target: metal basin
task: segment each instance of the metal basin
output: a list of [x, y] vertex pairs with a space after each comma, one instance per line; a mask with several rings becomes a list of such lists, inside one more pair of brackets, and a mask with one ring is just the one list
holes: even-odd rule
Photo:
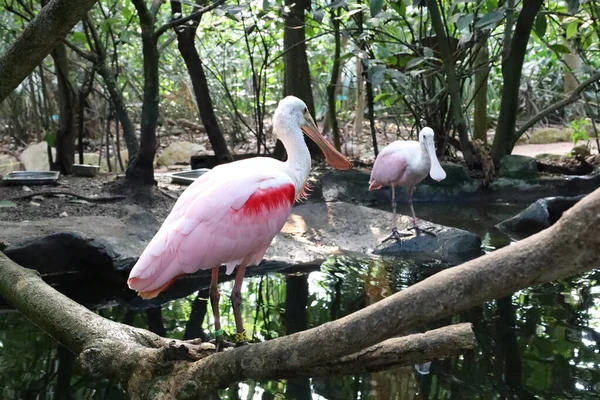
[[57, 171], [15, 171], [6, 175], [2, 180], [3, 184], [26, 185], [45, 184], [49, 184], [56, 183], [61, 173]]
[[172, 183], [176, 183], [185, 185], [189, 185], [195, 181], [198, 177], [211, 170], [206, 168], [201, 168], [203, 169], [198, 169], [186, 171], [176, 172], [177, 173], [170, 174]]

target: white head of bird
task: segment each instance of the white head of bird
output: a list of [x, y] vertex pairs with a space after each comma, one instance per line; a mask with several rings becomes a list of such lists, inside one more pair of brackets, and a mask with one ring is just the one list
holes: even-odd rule
[[419, 134], [419, 141], [423, 149], [429, 157], [430, 161], [430, 171], [429, 173], [432, 179], [439, 181], [445, 179], [446, 175], [437, 158], [435, 149], [434, 136], [434, 131], [428, 127], [424, 127]]
[[310, 169], [310, 155], [303, 136], [303, 132], [319, 146], [323, 153], [328, 164], [337, 169], [342, 170], [348, 170], [352, 168], [351, 163], [340, 153], [321, 135], [315, 122], [310, 114], [306, 105], [303, 101], [296, 97], [292, 96], [288, 96], [280, 101], [273, 117], [273, 127], [274, 131], [278, 137], [283, 143], [288, 154], [288, 160], [289, 164], [296, 164], [304, 168]]

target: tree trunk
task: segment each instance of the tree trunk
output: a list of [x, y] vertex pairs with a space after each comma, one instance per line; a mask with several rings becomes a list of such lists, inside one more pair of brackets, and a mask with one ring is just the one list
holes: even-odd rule
[[523, 3], [523, 7], [519, 15], [511, 42], [510, 49], [507, 56], [502, 65], [503, 87], [500, 109], [494, 140], [492, 145], [491, 154], [495, 164], [498, 165], [503, 156], [511, 153], [514, 146], [518, 138], [514, 135], [517, 117], [518, 105], [519, 89], [523, 63], [531, 30], [535, 21], [535, 18], [543, 3], [543, 0], [529, 0]]
[[[230, 162], [233, 158], [229, 150], [225, 139], [221, 131], [214, 111], [207, 80], [201, 60], [200, 56], [195, 46], [196, 31], [200, 18], [196, 19], [193, 24], [188, 24], [175, 28], [178, 41], [178, 49], [184, 61], [192, 82], [201, 120], [204, 126], [215, 155], [219, 163]], [[181, 2], [171, 0], [171, 9], [173, 15], [182, 13]]]
[[133, 3], [139, 14], [141, 29], [144, 78], [143, 104], [142, 106], [140, 148], [138, 154], [132, 159], [130, 155], [130, 162], [126, 171], [126, 179], [137, 184], [151, 185], [155, 184], [153, 169], [153, 163], [157, 146], [156, 131], [159, 114], [159, 53], [157, 43], [157, 39], [154, 34], [154, 28], [155, 18], [146, 7], [143, 0], [134, 0]]
[[469, 139], [468, 131], [462, 108], [462, 100], [460, 83], [454, 67], [454, 62], [450, 44], [447, 37], [445, 27], [441, 17], [437, 2], [437, 0], [427, 0], [426, 4], [431, 17], [431, 21], [438, 40], [440, 51], [443, 61], [443, 68], [445, 72], [447, 88], [451, 101], [451, 108], [454, 125], [459, 134], [460, 146], [465, 162], [470, 166], [474, 166], [475, 160]]
[[[315, 117], [315, 109], [311, 83], [310, 70], [306, 53], [305, 34], [305, 22], [304, 11], [310, 9], [311, 4], [310, 0], [285, 0], [285, 4], [289, 9], [289, 13], [285, 16], [284, 45], [284, 96], [292, 95], [297, 97], [305, 102], [311, 115]], [[323, 157], [318, 146], [309, 139], [305, 139], [312, 157], [322, 159]]]
[[139, 153], [139, 145], [138, 140], [135, 135], [135, 129], [124, 101], [123, 95], [116, 81], [104, 60], [99, 60], [95, 66], [98, 73], [103, 79], [115, 109], [115, 115], [120, 122], [123, 128], [123, 136], [125, 140], [128, 152], [129, 161]]
[[365, 103], [364, 98], [364, 91], [363, 68], [363, 64], [361, 58], [357, 56], [356, 61], [356, 97], [355, 108], [354, 129], [354, 133], [356, 138], [358, 138], [362, 135]]
[[35, 18], [28, 24], [23, 32], [6, 52], [0, 58], [0, 103], [33, 71], [66, 35], [97, 1], [95, 0], [53, 0], [47, 3]]
[[489, 53], [486, 39], [479, 48], [475, 61], [477, 72], [475, 72], [475, 88], [473, 126], [474, 131], [473, 135], [474, 139], [479, 139], [485, 144], [487, 144], [487, 104], [488, 82], [487, 84], [489, 69], [488, 65], [489, 61]]
[[77, 134], [76, 126], [75, 122], [77, 113], [76, 112], [77, 107], [76, 96], [69, 75], [68, 57], [65, 45], [61, 43], [53, 50], [52, 55], [55, 65], [58, 84], [58, 98], [60, 113], [59, 128], [56, 133], [56, 157], [53, 169], [59, 170], [62, 174], [69, 175], [72, 171], [72, 166], [74, 162], [75, 148], [75, 141]]
[[324, 124], [323, 133], [325, 134], [327, 129], [330, 127], [332, 132], [334, 147], [341, 152], [341, 140], [336, 112], [336, 95], [338, 83], [340, 79], [341, 65], [340, 59], [341, 55], [341, 45], [340, 22], [338, 18], [340, 17], [340, 8], [338, 8], [336, 12], [332, 11], [330, 14], [331, 21], [333, 25], [335, 46], [333, 63], [331, 73], [331, 77], [329, 85], [327, 89], [328, 105], [326, 120]]

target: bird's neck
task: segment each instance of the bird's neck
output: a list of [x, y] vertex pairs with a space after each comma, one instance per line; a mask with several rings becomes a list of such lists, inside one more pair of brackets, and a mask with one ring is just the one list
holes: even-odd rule
[[423, 141], [419, 141], [420, 146], [421, 150], [421, 156], [422, 162], [430, 162], [429, 153], [428, 149], [424, 142]]
[[296, 189], [296, 195], [303, 189], [309, 175], [311, 166], [311, 157], [302, 132], [300, 128], [287, 128], [297, 130], [297, 132], [290, 132], [290, 134], [279, 136], [287, 152], [288, 158], [285, 164], [286, 171], [293, 181]]

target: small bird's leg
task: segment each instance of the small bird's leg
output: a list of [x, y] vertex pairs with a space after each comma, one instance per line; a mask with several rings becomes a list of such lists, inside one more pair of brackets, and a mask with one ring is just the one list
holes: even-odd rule
[[418, 229], [417, 222], [417, 220], [413, 205], [412, 198], [414, 191], [414, 185], [411, 185], [408, 190], [408, 201], [410, 209], [412, 214], [413, 220], [413, 227], [415, 230]]
[[231, 294], [231, 298], [234, 315], [236, 326], [236, 332], [235, 336], [236, 346], [247, 344], [246, 332], [243, 326], [243, 322], [241, 314], [241, 304], [242, 300], [241, 295], [241, 290], [243, 279], [245, 274], [246, 266], [246, 262], [242, 262], [237, 268], [237, 270], [233, 288]]
[[418, 222], [414, 209], [413, 205], [412, 198], [415, 188], [415, 186], [414, 185], [409, 187], [408, 192], [408, 201], [412, 215], [413, 221], [412, 219], [413, 225], [414, 226], [410, 229], [414, 229], [416, 235], [419, 235], [419, 233], [423, 233], [428, 234], [432, 236], [437, 237], [435, 233], [428, 230], [424, 229], [418, 227]]
[[219, 306], [220, 294], [217, 287], [218, 283], [219, 267], [214, 267], [212, 270], [210, 290], [210, 299], [213, 313], [215, 321], [215, 343], [217, 353], [220, 347], [223, 342], [223, 335], [224, 333], [221, 327], [220, 315]]

